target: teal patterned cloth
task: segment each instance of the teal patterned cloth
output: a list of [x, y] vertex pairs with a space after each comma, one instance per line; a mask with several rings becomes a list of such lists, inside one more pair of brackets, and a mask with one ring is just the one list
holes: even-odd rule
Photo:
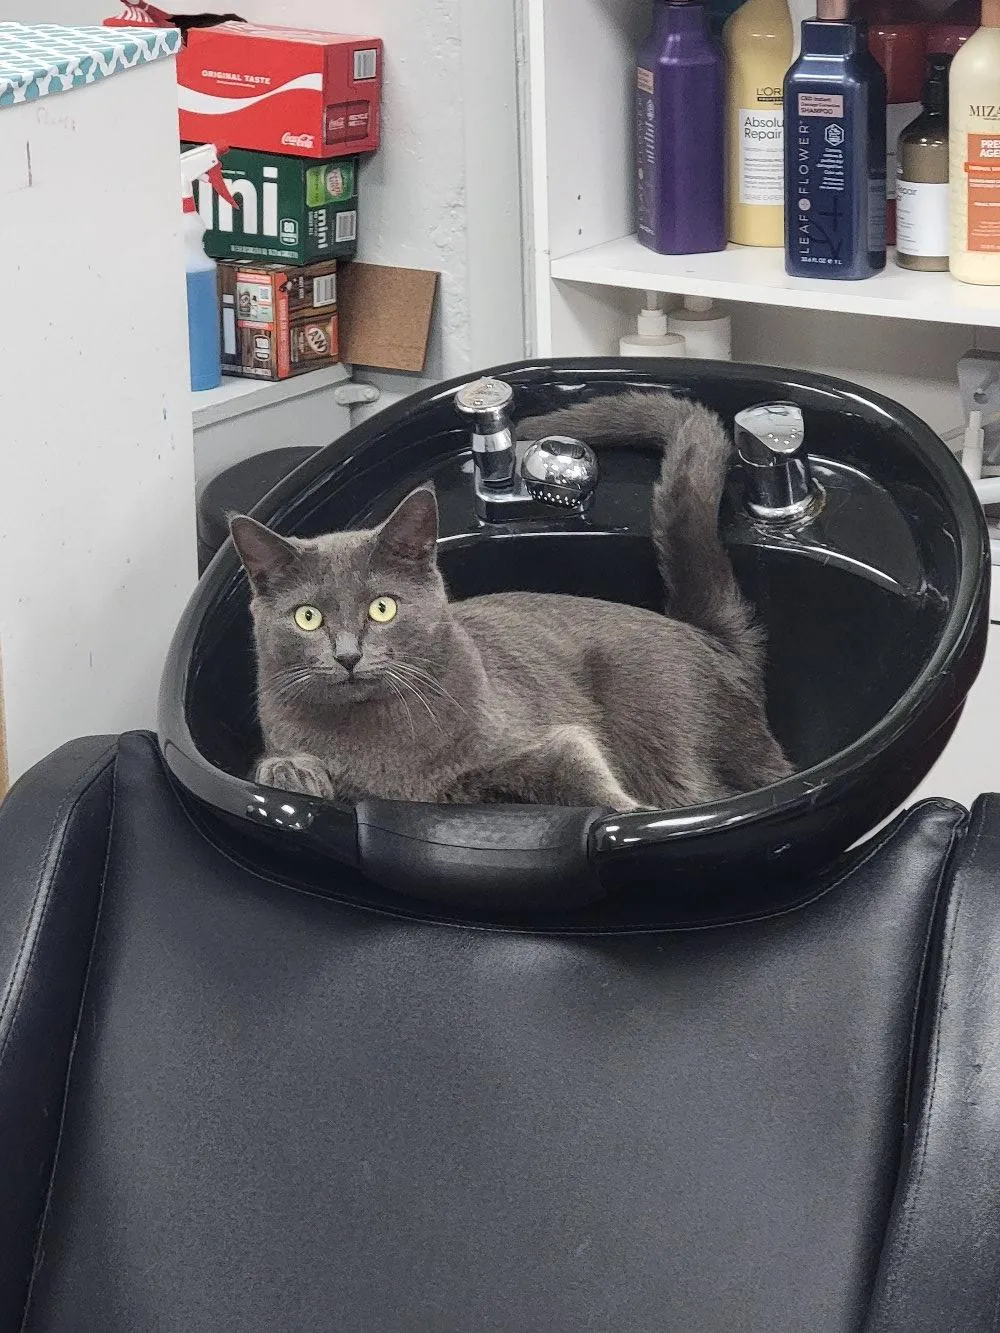
[[95, 82], [140, 65], [175, 55], [181, 46], [181, 35], [178, 29], [139, 28], [69, 27], [53, 25], [34, 25], [8, 22], [0, 24], [0, 107], [31, 101]]

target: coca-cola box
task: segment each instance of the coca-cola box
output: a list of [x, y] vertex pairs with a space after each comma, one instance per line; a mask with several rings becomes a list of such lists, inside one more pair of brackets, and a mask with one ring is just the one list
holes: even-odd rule
[[226, 21], [215, 27], [191, 29], [177, 61], [181, 139], [321, 159], [376, 150], [379, 145], [383, 47], [379, 38]]

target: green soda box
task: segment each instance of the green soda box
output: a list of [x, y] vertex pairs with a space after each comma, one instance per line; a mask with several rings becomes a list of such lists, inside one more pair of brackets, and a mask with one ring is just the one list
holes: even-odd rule
[[317, 162], [309, 159], [233, 148], [222, 156], [222, 174], [239, 207], [235, 209], [218, 196], [206, 180], [195, 183], [197, 205], [206, 229], [205, 250], [214, 259], [304, 265], [323, 260], [353, 258], [357, 248], [357, 157], [343, 157]]

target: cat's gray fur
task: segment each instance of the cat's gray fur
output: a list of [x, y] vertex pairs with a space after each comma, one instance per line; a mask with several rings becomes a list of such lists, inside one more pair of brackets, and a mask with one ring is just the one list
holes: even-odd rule
[[[259, 670], [259, 710], [266, 750], [255, 775], [264, 784], [343, 800], [366, 796], [425, 801], [508, 801], [632, 808], [689, 806], [769, 784], [792, 771], [767, 724], [763, 696], [764, 642], [718, 535], [718, 509], [731, 446], [720, 420], [704, 407], [665, 393], [630, 393], [598, 399], [519, 424], [522, 438], [559, 432], [604, 445], [644, 444], [663, 449], [661, 476], [652, 496], [653, 531], [660, 571], [670, 594], [671, 617], [624, 605], [573, 597], [513, 592], [450, 603], [436, 564], [437, 509], [432, 489], [422, 487], [407, 498], [381, 528], [304, 540], [280, 538], [246, 517], [233, 519], [232, 533], [253, 585], [252, 609]], [[400, 609], [394, 622], [380, 626], [366, 617], [373, 598], [395, 596]], [[321, 630], [303, 634], [292, 615], [299, 604], [316, 605], [326, 618]], [[361, 654], [352, 676], [336, 659]]]

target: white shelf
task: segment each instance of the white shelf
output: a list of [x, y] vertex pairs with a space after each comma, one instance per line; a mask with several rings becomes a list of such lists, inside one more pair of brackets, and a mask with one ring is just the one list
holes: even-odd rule
[[341, 363], [278, 381], [268, 381], [225, 376], [219, 388], [191, 393], [193, 425], [196, 430], [280, 403], [333, 387], [350, 379], [351, 369]]
[[632, 235], [550, 261], [552, 278], [601, 286], [705, 296], [739, 302], [979, 327], [1000, 327], [1000, 287], [985, 287], [959, 283], [947, 273], [920, 273], [902, 269], [890, 258], [884, 272], [868, 280], [850, 281], [801, 279], [786, 276], [782, 250], [731, 246], [724, 252], [679, 256], [659, 255], [643, 247]]

